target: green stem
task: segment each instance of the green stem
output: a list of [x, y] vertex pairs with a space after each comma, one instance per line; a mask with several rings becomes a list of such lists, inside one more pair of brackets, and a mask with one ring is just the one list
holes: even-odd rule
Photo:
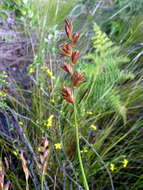
[[41, 180], [41, 190], [44, 190], [44, 175], [42, 173]]
[[84, 183], [85, 190], [89, 190], [89, 189], [86, 177], [84, 170], [84, 169], [82, 161], [80, 149], [79, 138], [79, 132], [78, 128], [76, 114], [77, 116], [76, 106], [74, 103], [74, 117], [75, 121], [76, 133], [76, 138], [77, 148], [79, 163], [80, 163], [80, 167], [83, 179], [83, 183]]
[[26, 182], [26, 190], [29, 190], [29, 184], [27, 179]]

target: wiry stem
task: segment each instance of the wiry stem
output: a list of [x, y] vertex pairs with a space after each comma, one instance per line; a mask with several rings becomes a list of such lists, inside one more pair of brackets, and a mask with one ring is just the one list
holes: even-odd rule
[[42, 173], [41, 180], [41, 190], [44, 190], [44, 177]]
[[83, 164], [81, 156], [80, 148], [79, 139], [79, 131], [77, 121], [77, 116], [76, 118], [77, 115], [76, 104], [74, 104], [74, 118], [75, 122], [76, 134], [76, 139], [77, 147], [78, 157], [80, 165], [81, 173], [82, 173], [83, 181], [85, 189], [85, 190], [89, 190], [89, 188], [86, 177], [84, 170]]

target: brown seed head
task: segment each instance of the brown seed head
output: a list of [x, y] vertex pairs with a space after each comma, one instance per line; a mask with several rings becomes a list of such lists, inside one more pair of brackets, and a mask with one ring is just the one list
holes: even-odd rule
[[75, 103], [75, 98], [74, 100], [73, 94], [70, 88], [71, 87], [66, 86], [61, 89], [61, 90], [63, 98], [64, 99], [68, 102], [71, 103]]
[[72, 36], [73, 28], [72, 22], [70, 20], [66, 19], [65, 22], [65, 31], [68, 39], [71, 40], [72, 40]]
[[72, 46], [74, 47], [76, 45], [79, 38], [79, 32], [78, 34], [77, 32], [73, 34], [72, 39]]
[[82, 73], [78, 73], [76, 71], [73, 75], [73, 83], [74, 87], [76, 87], [84, 81], [84, 75]]
[[73, 71], [71, 63], [64, 62], [61, 67], [61, 68], [71, 75], [73, 75]]
[[80, 56], [80, 51], [78, 50], [72, 53], [72, 64], [76, 64]]
[[61, 46], [62, 53], [59, 55], [63, 56], [67, 56], [71, 57], [72, 55], [72, 45], [70, 43], [64, 42]]

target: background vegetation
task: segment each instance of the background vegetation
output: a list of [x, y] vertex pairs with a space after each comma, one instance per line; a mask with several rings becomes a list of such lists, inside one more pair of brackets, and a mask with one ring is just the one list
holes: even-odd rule
[[[17, 63], [22, 65], [22, 71], [26, 79], [21, 82], [15, 80], [11, 82], [10, 75], [8, 71], [1, 68], [0, 81], [0, 107], [1, 105], [0, 118], [0, 184], [2, 189], [21, 190], [25, 189], [36, 190], [60, 189], [71, 190], [79, 189], [104, 190], [116, 189], [119, 190], [139, 190], [143, 189], [143, 164], [142, 160], [143, 156], [142, 152], [143, 136], [142, 130], [143, 120], [142, 114], [143, 110], [142, 80], [143, 68], [142, 62], [143, 32], [143, 23], [142, 18], [143, 2], [139, 0], [57, 0], [53, 1], [49, 0], [2, 0], [0, 3], [0, 20], [3, 27], [7, 26], [11, 31], [21, 32], [20, 37], [21, 41], [26, 38], [30, 46], [26, 46], [29, 54], [32, 55], [32, 61], [27, 63], [25, 54], [23, 62]], [[62, 63], [69, 60], [61, 56], [61, 46], [66, 40], [66, 34], [64, 28], [64, 19], [72, 20], [74, 32], [78, 32], [80, 35], [76, 49], [80, 51], [80, 58], [78, 62], [74, 67], [74, 71], [79, 72], [84, 74], [84, 81], [78, 88], [74, 89], [74, 96], [76, 100], [76, 107], [64, 100], [61, 94], [61, 88], [64, 86], [72, 86], [71, 78], [61, 68]], [[88, 187], [84, 183], [83, 173], [79, 159], [80, 154]], [[0, 39], [9, 44], [11, 39], [1, 36]], [[11, 83], [14, 85], [14, 92], [11, 92]], [[79, 141], [80, 150], [76, 148]], [[16, 74], [22, 76], [19, 70]], [[30, 85], [26, 88], [25, 83]], [[4, 46], [0, 45], [1, 50]], [[78, 136], [76, 130], [78, 127]]]

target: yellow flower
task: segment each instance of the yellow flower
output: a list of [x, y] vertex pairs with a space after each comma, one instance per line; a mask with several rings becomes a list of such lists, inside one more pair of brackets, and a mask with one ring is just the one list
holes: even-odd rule
[[55, 143], [55, 148], [57, 149], [61, 149], [62, 146], [61, 143], [57, 143], [56, 145]]
[[115, 169], [115, 164], [110, 164], [110, 170], [113, 172], [116, 168]]
[[38, 152], [42, 152], [42, 149], [40, 145], [38, 148]]
[[13, 151], [13, 154], [16, 156], [18, 156], [18, 152], [17, 151]]
[[88, 111], [87, 110], [87, 114], [92, 115], [93, 113], [94, 112]]
[[91, 125], [90, 128], [94, 129], [92, 130], [97, 130], [97, 127], [95, 125]]
[[53, 74], [48, 68], [46, 71], [49, 77], [52, 77], [53, 75]]
[[55, 75], [54, 77], [53, 74], [48, 68], [47, 72], [48, 76], [53, 79], [55, 79]]
[[34, 72], [34, 68], [32, 67], [30, 67], [29, 72], [30, 74]]
[[124, 159], [123, 162], [123, 167], [126, 168], [128, 164], [128, 160], [126, 159]]
[[54, 116], [55, 115], [51, 115], [48, 119], [46, 126], [49, 127], [53, 126], [52, 125], [52, 120]]
[[55, 103], [54, 97], [53, 96], [50, 100], [51, 103]]
[[20, 126], [23, 126], [23, 122], [21, 120], [19, 123]]
[[86, 149], [84, 149], [79, 152], [83, 153], [87, 153], [89, 151]]

